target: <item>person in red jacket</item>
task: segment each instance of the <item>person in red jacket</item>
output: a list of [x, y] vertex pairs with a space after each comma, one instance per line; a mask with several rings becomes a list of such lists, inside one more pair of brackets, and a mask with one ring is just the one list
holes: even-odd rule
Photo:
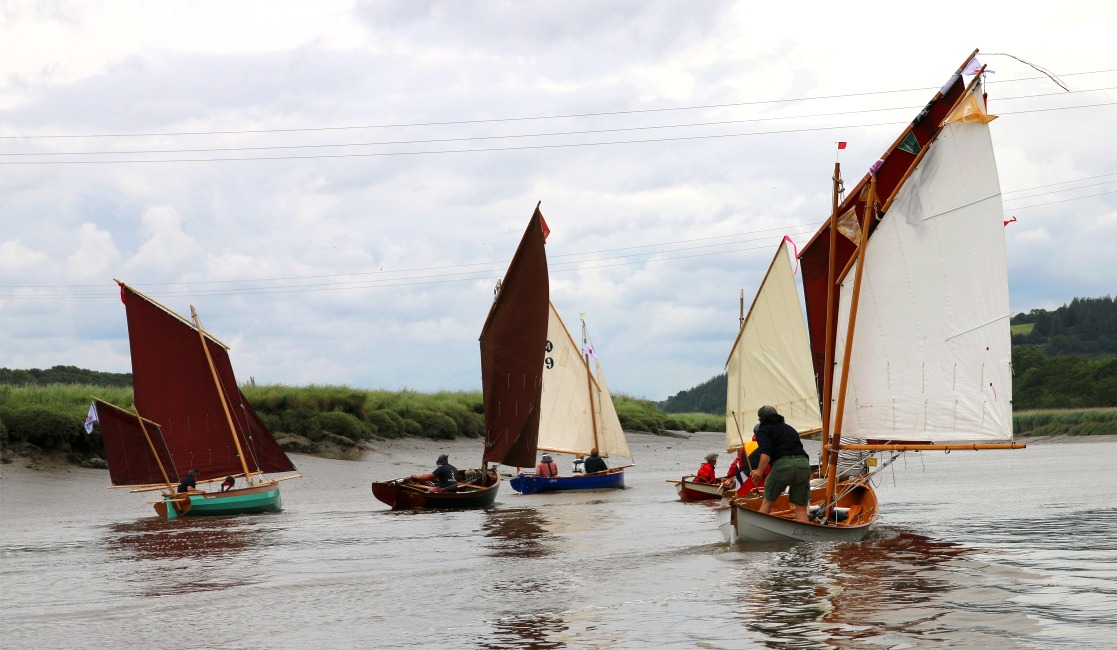
[[549, 478], [558, 476], [558, 466], [549, 454], [544, 454], [536, 468], [536, 476], [544, 478]]
[[716, 484], [719, 480], [716, 475], [715, 465], [718, 457], [718, 453], [710, 453], [705, 457], [705, 461], [699, 469], [694, 481], [695, 483]]

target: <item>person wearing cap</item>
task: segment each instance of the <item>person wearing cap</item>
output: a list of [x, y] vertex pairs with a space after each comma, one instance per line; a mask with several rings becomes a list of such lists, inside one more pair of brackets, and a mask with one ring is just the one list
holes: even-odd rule
[[544, 454], [536, 468], [535, 472], [536, 476], [544, 478], [549, 478], [558, 476], [558, 467], [556, 463], [549, 454]]
[[695, 483], [712, 484], [718, 483], [715, 467], [718, 457], [718, 453], [710, 453], [705, 456], [705, 461], [700, 467], [694, 481]]
[[758, 411], [759, 426], [755, 434], [760, 454], [760, 460], [749, 475], [755, 484], [764, 476], [764, 471], [771, 467], [771, 471], [765, 480], [763, 499], [759, 512], [763, 514], [770, 512], [773, 502], [787, 489], [788, 499], [792, 505], [796, 521], [809, 523], [807, 509], [810, 496], [810, 470], [809, 459], [797, 431], [785, 422], [774, 406], [764, 405]]
[[437, 481], [437, 485], [430, 489], [432, 491], [454, 491], [457, 487], [457, 472], [456, 468], [448, 463], [448, 454], [440, 454], [437, 459], [437, 467], [430, 473], [409, 476], [411, 481]]
[[185, 477], [180, 482], [177, 488], [177, 493], [197, 493], [202, 492], [196, 488], [197, 477], [200, 473], [198, 469], [190, 469]]

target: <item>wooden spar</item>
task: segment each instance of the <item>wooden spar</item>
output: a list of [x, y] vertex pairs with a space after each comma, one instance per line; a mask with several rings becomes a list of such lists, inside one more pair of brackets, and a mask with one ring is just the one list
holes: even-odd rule
[[836, 487], [838, 455], [841, 448], [840, 440], [849, 375], [849, 366], [854, 338], [855, 327], [867, 245], [869, 225], [874, 217], [876, 196], [876, 179], [874, 175], [870, 181], [861, 230], [861, 241], [858, 247], [858, 261], [851, 298], [849, 318], [847, 327], [842, 369], [837, 398], [837, 410], [831, 433], [831, 444], [829, 450], [826, 500], [823, 505], [823, 515], [828, 518]]
[[[597, 420], [599, 410], [596, 406], [593, 393], [593, 388], [596, 382], [591, 372], [589, 364], [589, 353], [587, 332], [584, 317], [581, 318], [582, 334], [582, 352], [581, 356], [584, 363], [587, 375], [587, 388], [589, 400], [591, 420], [593, 429], [594, 449], [600, 448]], [[606, 455], [608, 454], [608, 450], [606, 450]]]
[[731, 411], [738, 436], [741, 442], [741, 449], [745, 449], [746, 443], [743, 438], [743, 434], [742, 434], [736, 411]]
[[243, 471], [247, 479], [250, 474], [235, 426], [227, 401], [226, 397], [206, 342], [206, 336], [201, 326], [195, 309], [192, 304], [190, 307], [193, 323], [198, 332], [207, 361], [224, 411]]
[[744, 291], [742, 288], [740, 291], [739, 306], [739, 331], [743, 329], [745, 320], [744, 305]]
[[967, 444], [959, 443], [925, 444], [912, 443], [908, 444], [858, 444], [846, 445], [841, 448], [846, 449], [864, 451], [899, 451], [972, 450], [1017, 449], [1024, 449], [1027, 445], [1023, 443], [977, 443]]
[[161, 474], [166, 482], [168, 490], [172, 487], [172, 483], [160, 459], [144, 423], [144, 419], [140, 416], [133, 402], [130, 406], [138, 421], [142, 432], [159, 469]]
[[[191, 325], [191, 321], [167, 306], [131, 286], [127, 285], [123, 282], [114, 278], [114, 280], [122, 289], [126, 288], [131, 292], [161, 309], [170, 315], [181, 320], [184, 324]], [[218, 339], [211, 334], [207, 333], [208, 338], [227, 350], [230, 350], [229, 346]]]
[[830, 234], [827, 285], [825, 338], [824, 347], [824, 365], [822, 393], [820, 400], [822, 420], [822, 455], [826, 460], [823, 467], [829, 467], [830, 442], [829, 440], [832, 429], [830, 425], [831, 410], [832, 380], [834, 335], [835, 303], [834, 289], [836, 266], [835, 249], [837, 245], [837, 228], [840, 188], [842, 184], [840, 162], [836, 162], [833, 175], [832, 208], [829, 230]]

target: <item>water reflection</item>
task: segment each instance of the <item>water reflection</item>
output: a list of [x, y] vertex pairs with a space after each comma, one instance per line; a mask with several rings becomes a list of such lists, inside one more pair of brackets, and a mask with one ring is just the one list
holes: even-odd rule
[[945, 599], [953, 592], [973, 586], [972, 576], [980, 573], [985, 564], [970, 557], [977, 551], [957, 543], [938, 540], [907, 532], [899, 532], [893, 536], [849, 544], [801, 544], [780, 549], [750, 549], [771, 554], [770, 565], [749, 565], [758, 575], [742, 577], [741, 617], [746, 627], [790, 647], [814, 647], [821, 644], [849, 647], [910, 644], [917, 640], [949, 642], [953, 628], [943, 620], [951, 610]]
[[567, 646], [570, 639], [566, 639], [568, 627], [562, 618], [549, 613], [530, 612], [521, 614], [505, 616], [492, 622], [492, 629], [477, 640], [477, 647], [489, 649], [522, 648], [538, 649], [561, 648]]
[[546, 528], [547, 521], [534, 507], [520, 509], [495, 509], [487, 511], [487, 517], [482, 526], [485, 537], [489, 539], [486, 544], [492, 555], [498, 557], [525, 558], [536, 558], [550, 555], [552, 551], [546, 542], [551, 535]]
[[111, 555], [117, 556], [111, 564], [119, 570], [116, 582], [117, 587], [139, 596], [161, 596], [230, 589], [250, 584], [254, 581], [256, 570], [243, 558], [259, 546], [265, 534], [262, 526], [245, 517], [217, 517], [219, 518], [168, 520], [153, 518], [113, 524], [107, 527], [103, 545]]

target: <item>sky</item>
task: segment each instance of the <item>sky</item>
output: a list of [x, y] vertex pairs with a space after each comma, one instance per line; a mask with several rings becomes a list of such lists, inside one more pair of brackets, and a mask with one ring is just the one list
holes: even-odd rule
[[934, 10], [903, 2], [564, 1], [470, 2], [8, 0], [0, 4], [0, 368], [39, 368], [68, 365], [108, 372], [130, 372], [126, 320], [113, 278], [129, 283], [182, 315], [195, 306], [204, 327], [227, 345], [240, 382], [430, 391], [480, 389], [479, 336], [493, 293], [538, 202], [550, 228], [551, 300], [574, 332], [582, 313], [612, 392], [659, 401], [721, 373], [738, 328], [741, 291], [747, 305], [783, 236], [803, 246], [829, 214], [834, 160], [851, 188], [974, 48], [987, 66], [991, 127], [1004, 201], [1013, 312], [1057, 308], [1074, 298], [1117, 294], [1117, 4], [1091, 2], [958, 4]]

